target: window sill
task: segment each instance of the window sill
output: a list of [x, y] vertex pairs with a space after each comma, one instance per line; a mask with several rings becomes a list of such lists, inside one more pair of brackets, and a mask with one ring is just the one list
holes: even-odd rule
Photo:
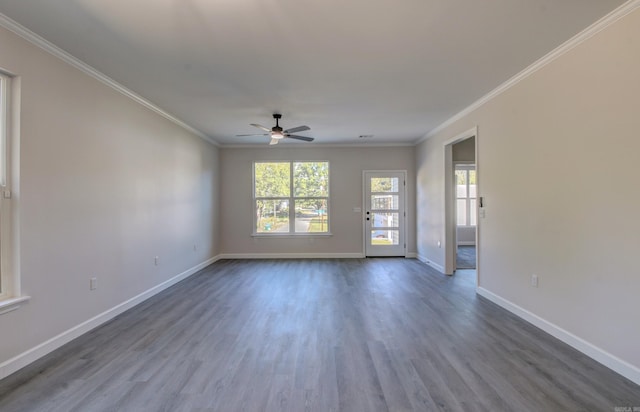
[[11, 298], [5, 299], [7, 300], [0, 301], [0, 315], [13, 311], [17, 309], [26, 302], [32, 298], [29, 296], [20, 296], [22, 297]]
[[311, 237], [328, 237], [332, 236], [332, 233], [279, 233], [273, 232], [275, 233], [253, 233], [250, 237], [261, 238], [290, 238]]

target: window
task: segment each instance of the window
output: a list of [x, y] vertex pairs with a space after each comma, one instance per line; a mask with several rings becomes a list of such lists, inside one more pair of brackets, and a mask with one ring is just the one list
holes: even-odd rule
[[254, 162], [254, 185], [253, 189], [254, 215], [254, 234], [290, 234], [329, 233], [329, 162]]
[[16, 207], [12, 192], [17, 186], [16, 177], [11, 175], [12, 165], [12, 145], [11, 120], [18, 122], [17, 113], [12, 111], [13, 107], [11, 103], [11, 91], [20, 85], [13, 84], [16, 80], [7, 75], [0, 72], [0, 315], [15, 310], [23, 303], [28, 300], [29, 296], [21, 296], [19, 274], [11, 264], [18, 260], [14, 255], [16, 249], [12, 246], [17, 242], [11, 229], [14, 223], [12, 209]]
[[456, 204], [457, 226], [476, 226], [476, 178], [476, 171], [474, 165], [456, 165], [455, 175], [456, 175]]
[[[0, 190], [5, 191], [7, 182], [6, 176], [7, 164], [7, 147], [6, 143], [7, 127], [7, 104], [8, 100], [7, 91], [9, 80], [7, 76], [0, 74]], [[11, 296], [11, 288], [9, 283], [9, 279], [7, 275], [5, 249], [5, 244], [7, 229], [7, 203], [0, 195], [0, 300], [4, 300]]]
[[0, 72], [0, 315], [18, 308], [21, 303], [29, 299], [27, 296], [20, 296], [19, 280], [18, 275], [11, 266], [14, 240], [13, 242], [11, 229], [12, 223], [12, 206], [11, 177], [10, 173], [11, 167], [11, 154], [10, 111], [10, 102], [11, 78]]

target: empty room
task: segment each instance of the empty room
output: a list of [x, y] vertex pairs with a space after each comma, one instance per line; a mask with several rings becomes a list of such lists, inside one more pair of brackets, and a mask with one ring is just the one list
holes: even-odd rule
[[0, 0], [0, 411], [636, 411], [640, 411], [640, 235], [638, 167], [640, 148], [640, 0], [334, 1], [255, 0], [213, 1]]

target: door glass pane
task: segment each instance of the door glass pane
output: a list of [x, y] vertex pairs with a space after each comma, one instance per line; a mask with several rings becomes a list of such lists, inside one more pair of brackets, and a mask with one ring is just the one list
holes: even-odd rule
[[371, 195], [371, 210], [389, 210], [398, 209], [398, 195]]
[[399, 230], [371, 230], [371, 245], [381, 245], [385, 246], [392, 245], [399, 245]]
[[289, 232], [289, 203], [287, 199], [268, 199], [264, 200], [256, 200], [256, 233]]
[[254, 166], [255, 192], [255, 197], [289, 197], [290, 193], [290, 168], [288, 162], [256, 162]]
[[458, 199], [457, 202], [457, 208], [456, 212], [457, 218], [457, 225], [460, 226], [467, 225], [467, 221], [466, 219], [467, 213], [466, 204], [467, 200], [465, 199]]
[[375, 228], [388, 227], [399, 227], [399, 213], [385, 213], [375, 212], [371, 214], [371, 226]]
[[474, 184], [470, 184], [469, 187], [469, 197], [471, 198], [475, 198], [477, 197], [476, 192], [476, 185]]
[[324, 233], [328, 232], [328, 220], [327, 199], [311, 199], [305, 200], [295, 199], [295, 232], [300, 233], [310, 232], [313, 233]]
[[399, 178], [384, 177], [386, 178], [371, 178], [371, 192], [398, 192]]
[[470, 225], [475, 226], [477, 225], [476, 206], [477, 202], [476, 199], [471, 199], [470, 202]]

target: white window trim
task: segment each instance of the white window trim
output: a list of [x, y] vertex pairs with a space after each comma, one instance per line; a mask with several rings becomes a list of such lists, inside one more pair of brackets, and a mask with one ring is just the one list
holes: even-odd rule
[[19, 174], [18, 154], [19, 130], [20, 118], [19, 120], [20, 79], [0, 71], [0, 97], [2, 101], [0, 113], [0, 156], [2, 156], [0, 164], [0, 286], [0, 315], [13, 311], [29, 300], [30, 296], [23, 296], [21, 292], [19, 259], [19, 227], [17, 223], [17, 211], [19, 186], [18, 182]]
[[[257, 160], [252, 163], [252, 216], [252, 230], [251, 237], [260, 238], [288, 238], [311, 237], [321, 237], [334, 236], [331, 232], [331, 220], [330, 216], [331, 212], [331, 166], [329, 161], [323, 160]], [[293, 172], [293, 163], [304, 163], [306, 162], [327, 163], [329, 170], [329, 186], [327, 192], [327, 211], [328, 225], [327, 232], [295, 232], [295, 197], [293, 191], [294, 179]], [[255, 196], [255, 167], [256, 163], [290, 163], [290, 197], [279, 197], [267, 198]], [[257, 217], [255, 211], [256, 201], [262, 199], [286, 199], [290, 202], [289, 211], [289, 232], [257, 232]], [[323, 198], [325, 197], [298, 197], [298, 199], [304, 199]]]

